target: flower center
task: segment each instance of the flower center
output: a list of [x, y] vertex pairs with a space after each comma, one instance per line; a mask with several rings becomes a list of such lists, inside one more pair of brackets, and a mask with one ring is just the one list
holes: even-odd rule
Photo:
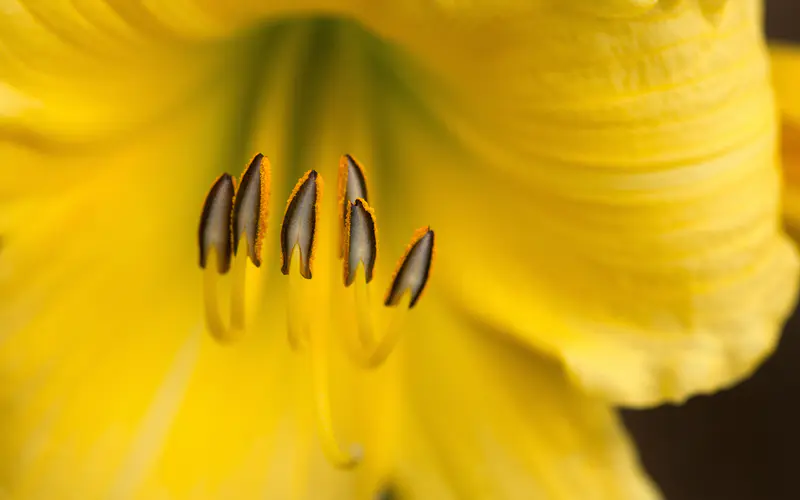
[[[372, 303], [370, 296], [378, 250], [376, 215], [368, 200], [367, 177], [361, 164], [349, 154], [340, 159], [338, 178], [339, 244], [331, 250], [342, 262], [343, 289], [351, 289], [355, 297], [356, 332], [341, 339], [354, 362], [365, 369], [377, 368], [386, 360], [399, 340], [404, 315], [417, 303], [427, 284], [434, 253], [434, 232], [428, 227], [418, 230], [399, 261], [381, 306]], [[245, 330], [245, 274], [248, 257], [255, 267], [261, 267], [261, 252], [266, 233], [267, 208], [270, 195], [270, 167], [267, 159], [258, 153], [242, 174], [238, 187], [233, 177], [226, 173], [215, 181], [206, 197], [200, 219], [198, 235], [201, 267], [204, 271], [204, 298], [206, 327], [219, 343], [235, 342]], [[289, 279], [287, 336], [289, 345], [295, 350], [307, 350], [310, 357], [314, 388], [317, 425], [324, 453], [334, 465], [345, 468], [353, 467], [360, 461], [360, 449], [345, 452], [335, 438], [331, 415], [328, 376], [328, 328], [317, 328], [309, 316], [307, 305], [313, 295], [311, 284], [322, 200], [323, 178], [312, 169], [302, 176], [289, 196], [280, 231], [281, 271]], [[224, 324], [219, 306], [218, 277], [229, 272], [233, 275], [229, 325]], [[297, 272], [292, 271], [296, 261]]]

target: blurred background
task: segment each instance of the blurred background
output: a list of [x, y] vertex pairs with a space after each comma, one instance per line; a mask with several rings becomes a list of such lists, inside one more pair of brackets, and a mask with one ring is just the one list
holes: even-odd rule
[[[668, 500], [800, 500], [800, 310], [796, 310], [786, 327], [782, 342], [775, 356], [768, 360], [752, 378], [736, 387], [709, 397], [696, 397], [682, 407], [667, 406], [648, 411], [624, 411], [624, 418], [638, 445], [645, 466], [661, 487]], [[767, 0], [766, 30], [771, 39], [800, 43], [800, 0]]]

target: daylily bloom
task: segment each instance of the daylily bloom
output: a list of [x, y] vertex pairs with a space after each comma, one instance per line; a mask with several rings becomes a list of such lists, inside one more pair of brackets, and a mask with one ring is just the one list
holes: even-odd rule
[[757, 0], [582, 0], [381, 2], [331, 1], [166, 2], [0, 0], [0, 406], [0, 491], [11, 499], [192, 498], [644, 499], [658, 497], [615, 414], [614, 405], [647, 406], [716, 390], [747, 376], [772, 349], [795, 297], [798, 257], [780, 228], [775, 107]]

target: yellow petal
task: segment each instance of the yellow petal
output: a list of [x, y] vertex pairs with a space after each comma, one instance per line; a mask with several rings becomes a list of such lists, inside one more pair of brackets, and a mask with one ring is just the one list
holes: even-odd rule
[[800, 47], [794, 45], [777, 43], [770, 46], [770, 52], [773, 80], [776, 96], [781, 113], [793, 121], [800, 121], [800, 97], [797, 90], [797, 82], [800, 78]]
[[783, 215], [790, 233], [796, 240], [800, 226], [800, 122], [784, 115], [781, 132], [781, 159], [783, 167], [784, 186], [783, 191]]
[[781, 136], [781, 152], [784, 178], [783, 205], [784, 217], [790, 229], [795, 236], [800, 225], [800, 93], [798, 93], [798, 82], [800, 82], [800, 50], [797, 46], [776, 44], [770, 47], [770, 53], [772, 65], [773, 81], [782, 121]]
[[410, 131], [400, 158], [386, 166], [407, 171], [417, 213], [440, 231], [439, 282], [464, 313], [474, 313], [500, 331], [561, 359], [575, 381], [589, 391], [619, 404], [642, 405], [681, 401], [694, 394], [714, 391], [743, 379], [774, 349], [784, 320], [794, 305], [798, 266], [796, 252], [779, 227], [779, 172], [775, 165], [776, 127], [772, 92], [761, 32], [760, 1], [728, 2], [724, 9], [710, 9], [706, 2], [662, 2], [647, 14], [631, 19], [579, 15], [559, 7], [532, 7], [533, 16], [460, 17], [453, 13], [437, 30], [423, 28], [404, 38], [399, 29], [393, 32], [439, 76], [440, 87], [430, 86], [427, 111], [443, 123], [435, 135], [410, 111], [397, 108], [387, 115], [394, 127]]
[[[395, 477], [401, 495], [406, 481], [414, 498], [458, 498], [481, 499], [518, 498], [578, 499], [658, 498], [658, 494], [636, 465], [635, 453], [614, 411], [600, 401], [587, 396], [571, 384], [557, 362], [525, 350], [492, 332], [490, 327], [449, 308], [432, 302], [422, 304], [426, 315], [409, 328], [402, 354], [405, 364], [403, 382], [409, 411], [401, 417], [406, 426], [399, 442], [407, 444], [398, 452], [405, 459]], [[426, 442], [413, 439], [418, 435], [428, 436]], [[450, 492], [441, 485], [449, 483], [453, 486]], [[415, 468], [410, 464], [426, 464]]]

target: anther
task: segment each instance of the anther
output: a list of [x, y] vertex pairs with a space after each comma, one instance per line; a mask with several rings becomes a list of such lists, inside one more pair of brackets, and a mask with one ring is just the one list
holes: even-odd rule
[[[389, 319], [382, 331], [382, 335], [376, 340], [373, 334], [373, 323], [370, 314], [368, 291], [365, 283], [360, 280], [356, 281], [356, 300], [360, 349], [356, 349], [354, 359], [367, 369], [377, 368], [385, 362], [401, 337], [403, 321], [412, 307], [416, 304], [424, 290], [428, 280], [435, 250], [434, 233], [430, 228], [423, 228], [416, 233], [400, 261], [385, 299], [385, 306], [392, 306]], [[408, 308], [394, 307], [407, 301]]]
[[237, 254], [240, 240], [243, 234], [246, 238], [247, 246], [247, 252], [253, 264], [258, 268], [261, 263], [261, 253], [262, 243], [266, 230], [267, 213], [269, 200], [269, 183], [270, 177], [269, 160], [259, 153], [252, 160], [242, 175], [239, 188], [236, 194], [233, 212], [233, 247], [234, 255]]
[[282, 273], [285, 275], [289, 274], [291, 259], [295, 247], [299, 247], [300, 257], [300, 274], [307, 279], [312, 279], [312, 269], [315, 246], [315, 236], [319, 215], [319, 204], [321, 199], [322, 179], [315, 170], [310, 170], [298, 182], [289, 198], [283, 220], [281, 231]]
[[395, 306], [399, 303], [406, 292], [410, 292], [409, 310], [416, 304], [424, 290], [428, 280], [434, 253], [434, 232], [429, 228], [423, 228], [416, 233], [403, 256], [400, 260], [384, 302], [386, 306]]
[[200, 268], [206, 268], [210, 248], [215, 248], [218, 273], [225, 274], [230, 268], [232, 248], [231, 227], [231, 216], [235, 191], [234, 179], [228, 174], [224, 174], [215, 181], [206, 197], [200, 220], [198, 235], [200, 254]]
[[364, 199], [359, 198], [353, 203], [347, 202], [348, 208], [345, 219], [344, 286], [350, 286], [354, 281], [359, 263], [363, 264], [366, 284], [372, 280], [377, 254], [377, 242], [376, 225], [374, 212]]
[[353, 204], [360, 198], [366, 202], [369, 201], [365, 174], [363, 168], [355, 158], [348, 154], [341, 156], [339, 165], [338, 182], [338, 203], [341, 233], [340, 244], [340, 257], [344, 257], [345, 247], [345, 221], [349, 207], [348, 203]]

